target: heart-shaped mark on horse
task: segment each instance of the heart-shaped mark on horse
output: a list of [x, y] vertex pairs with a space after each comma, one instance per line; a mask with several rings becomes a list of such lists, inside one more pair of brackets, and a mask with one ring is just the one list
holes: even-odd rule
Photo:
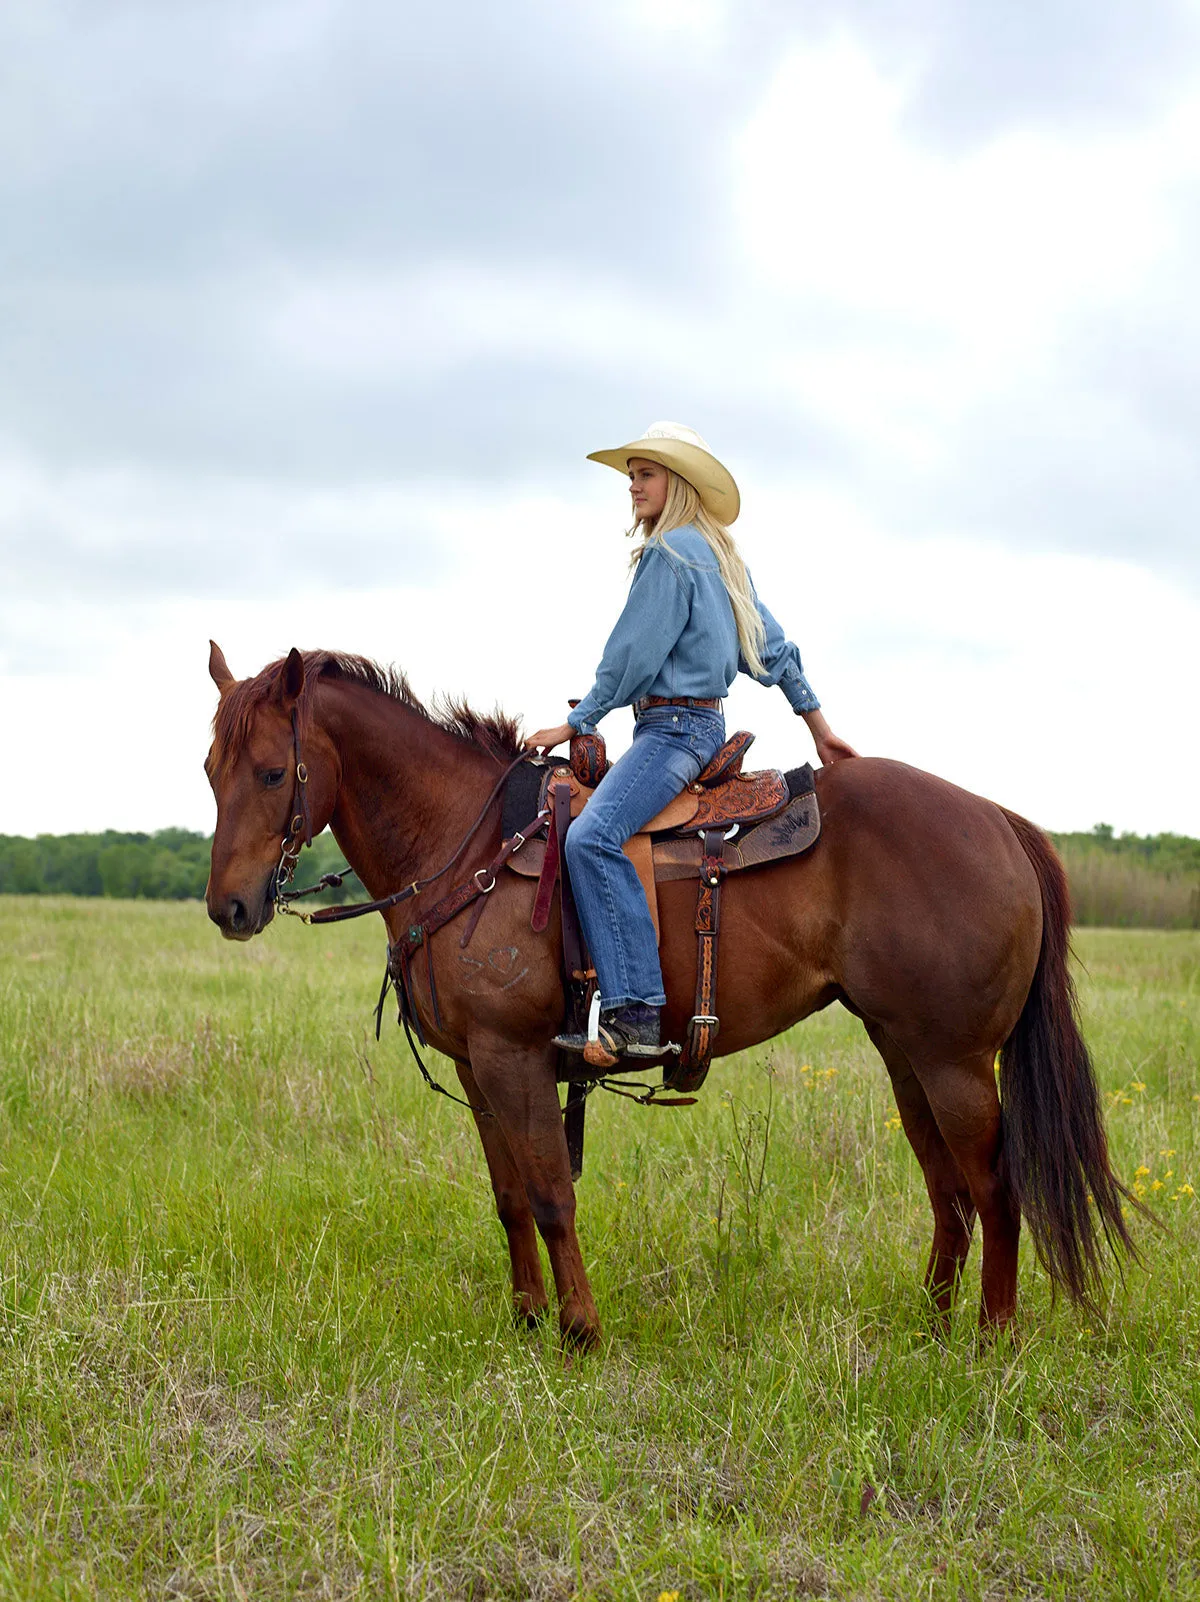
[[490, 951], [488, 956], [489, 964], [502, 975], [506, 976], [511, 973], [519, 957], [519, 948], [512, 946], [504, 948], [495, 948]]

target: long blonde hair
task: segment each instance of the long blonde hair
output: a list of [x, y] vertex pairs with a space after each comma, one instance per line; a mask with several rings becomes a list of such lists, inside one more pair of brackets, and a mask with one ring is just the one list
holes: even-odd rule
[[662, 511], [654, 521], [640, 519], [628, 532], [630, 538], [642, 534], [642, 541], [633, 552], [630, 565], [635, 567], [652, 543], [660, 542], [674, 554], [678, 555], [662, 536], [691, 524], [698, 529], [713, 553], [732, 606], [741, 653], [753, 675], [765, 673], [761, 653], [765, 646], [765, 627], [758, 611], [745, 563], [729, 530], [706, 510], [696, 489], [685, 479], [667, 467], [668, 491]]

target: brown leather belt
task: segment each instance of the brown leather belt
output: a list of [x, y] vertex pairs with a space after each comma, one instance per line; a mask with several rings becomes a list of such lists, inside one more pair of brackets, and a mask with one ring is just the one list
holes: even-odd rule
[[722, 703], [720, 698], [701, 698], [646, 696], [633, 703], [633, 712], [637, 715], [652, 707], [673, 706], [714, 709], [719, 709]]

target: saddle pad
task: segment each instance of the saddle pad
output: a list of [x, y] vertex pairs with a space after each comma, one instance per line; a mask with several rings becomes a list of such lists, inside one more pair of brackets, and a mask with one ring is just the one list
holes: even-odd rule
[[[796, 795], [781, 811], [742, 832], [726, 845], [723, 859], [729, 872], [735, 872], [801, 854], [812, 846], [819, 837], [821, 824], [816, 794], [810, 789], [808, 793]], [[659, 882], [697, 877], [702, 853], [701, 842], [696, 835], [659, 839], [653, 842], [654, 879]], [[540, 873], [545, 852], [545, 840], [532, 840], [508, 861], [507, 868], [520, 876], [536, 878]], [[633, 840], [648, 840], [648, 836], [640, 835]], [[639, 874], [645, 887], [645, 873]]]
[[501, 838], [507, 840], [534, 818], [539, 809], [539, 798], [546, 771], [544, 760], [531, 757], [514, 769], [505, 786], [502, 807]]
[[[723, 858], [728, 873], [732, 873], [802, 854], [814, 844], [820, 833], [820, 814], [815, 793], [793, 799], [782, 811], [758, 824], [725, 845]], [[702, 858], [702, 843], [696, 836], [655, 840], [653, 848], [655, 881], [660, 883], [672, 880], [697, 879]]]

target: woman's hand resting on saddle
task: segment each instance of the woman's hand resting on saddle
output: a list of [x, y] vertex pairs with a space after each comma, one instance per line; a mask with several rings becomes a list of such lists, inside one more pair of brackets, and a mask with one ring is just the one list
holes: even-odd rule
[[577, 731], [568, 723], [560, 726], [541, 729], [524, 739], [524, 750], [536, 748], [546, 752], [570, 740]]
[[845, 741], [834, 734], [820, 709], [802, 714], [812, 734], [818, 755], [823, 765], [829, 765], [840, 760], [859, 757], [859, 753]]

